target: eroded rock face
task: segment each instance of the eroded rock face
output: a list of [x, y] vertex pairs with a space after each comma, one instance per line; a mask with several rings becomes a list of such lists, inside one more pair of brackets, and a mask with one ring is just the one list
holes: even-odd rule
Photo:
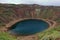
[[[57, 9], [57, 13], [59, 13], [57, 16], [59, 16], [60, 13], [59, 9], [60, 11], [60, 7], [50, 6], [44, 6], [33, 4], [35, 5], [30, 5], [22, 4], [18, 5], [10, 4], [0, 4], [0, 24], [4, 24], [4, 25], [10, 23], [12, 21], [22, 18], [48, 18], [53, 19], [55, 17], [54, 14], [55, 16], [54, 12], [55, 14]], [[53, 16], [54, 16], [54, 17], [53, 18]], [[0, 25], [1, 26], [3, 25]]]

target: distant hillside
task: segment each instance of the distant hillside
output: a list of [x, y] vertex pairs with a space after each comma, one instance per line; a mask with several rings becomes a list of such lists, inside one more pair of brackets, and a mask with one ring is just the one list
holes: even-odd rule
[[[25, 4], [17, 4], [19, 5], [11, 4], [0, 4], [0, 25], [9, 23], [11, 21], [16, 20], [14, 19], [25, 18], [43, 18], [52, 20], [56, 20], [54, 21], [58, 20], [59, 23], [60, 21], [59, 22], [60, 19], [60, 7], [58, 6], [45, 6], [34, 4], [29, 5]], [[3, 26], [4, 26], [5, 25], [3, 25]]]

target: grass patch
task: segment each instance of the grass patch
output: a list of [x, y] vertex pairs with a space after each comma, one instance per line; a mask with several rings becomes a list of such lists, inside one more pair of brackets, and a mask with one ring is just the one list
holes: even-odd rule
[[55, 40], [55, 39], [60, 37], [60, 32], [57, 30], [60, 30], [60, 26], [57, 26], [57, 27], [50, 30], [39, 33], [39, 39], [42, 40]]
[[16, 38], [9, 35], [8, 33], [4, 32], [0, 32], [0, 40], [16, 40]]

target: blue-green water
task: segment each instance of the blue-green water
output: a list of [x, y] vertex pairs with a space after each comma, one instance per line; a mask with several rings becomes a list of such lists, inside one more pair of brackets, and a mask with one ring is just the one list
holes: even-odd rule
[[24, 20], [19, 22], [15, 24], [11, 27], [9, 32], [12, 34], [21, 35], [28, 35], [37, 33], [43, 31], [49, 27], [49, 24], [47, 22], [40, 20], [34, 19], [30, 19], [28, 20]]

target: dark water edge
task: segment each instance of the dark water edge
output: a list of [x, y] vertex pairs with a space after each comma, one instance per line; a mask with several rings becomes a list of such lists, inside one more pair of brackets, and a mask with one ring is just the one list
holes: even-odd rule
[[42, 20], [33, 19], [29, 19], [27, 20], [23, 20], [18, 22], [10, 27], [9, 30], [10, 34], [17, 35], [30, 35], [35, 34], [39, 32], [41, 32], [49, 28], [49, 24], [46, 22]]

